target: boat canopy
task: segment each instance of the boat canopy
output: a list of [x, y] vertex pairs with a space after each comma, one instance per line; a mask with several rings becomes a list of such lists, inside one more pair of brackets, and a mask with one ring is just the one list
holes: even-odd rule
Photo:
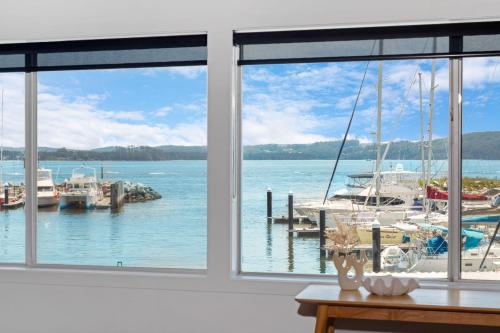
[[[479, 230], [467, 228], [462, 228], [461, 233], [462, 237], [465, 237], [464, 244], [464, 249], [469, 249], [473, 248], [478, 247], [480, 242], [483, 240], [484, 236], [483, 232]], [[425, 230], [438, 230], [448, 234], [448, 228], [443, 226], [424, 223], [418, 224]], [[428, 244], [428, 248], [429, 246], [431, 244]]]

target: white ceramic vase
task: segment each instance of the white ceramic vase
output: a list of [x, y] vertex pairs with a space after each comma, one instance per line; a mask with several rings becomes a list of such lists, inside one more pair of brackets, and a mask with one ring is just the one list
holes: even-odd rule
[[[357, 259], [356, 254], [340, 255], [336, 251], [333, 255], [333, 260], [338, 273], [338, 278], [339, 284], [342, 290], [357, 290], [361, 286], [363, 277], [364, 270], [364, 266], [368, 260], [365, 251], [361, 251], [359, 260]], [[353, 267], [355, 275], [349, 277], [348, 273]]]

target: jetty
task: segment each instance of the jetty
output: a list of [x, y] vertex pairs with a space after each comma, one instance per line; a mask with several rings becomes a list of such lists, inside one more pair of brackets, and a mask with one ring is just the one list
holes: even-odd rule
[[[138, 203], [161, 199], [161, 195], [151, 187], [140, 183], [119, 180], [114, 182], [107, 181], [97, 182], [97, 187], [101, 195], [93, 207], [96, 209], [107, 209], [118, 210], [124, 205], [130, 203]], [[0, 194], [0, 210], [15, 209], [24, 207], [25, 201], [25, 185], [19, 185], [7, 184], [4, 189]], [[55, 191], [62, 194], [66, 188], [66, 183], [55, 184]], [[60, 205], [57, 201], [55, 205]]]

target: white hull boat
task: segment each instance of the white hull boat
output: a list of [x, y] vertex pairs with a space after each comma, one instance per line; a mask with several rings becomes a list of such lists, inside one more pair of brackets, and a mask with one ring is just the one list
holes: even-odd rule
[[95, 207], [97, 203], [102, 197], [102, 192], [98, 187], [95, 169], [91, 168], [82, 167], [73, 170], [73, 173], [70, 179], [66, 181], [65, 190], [61, 195], [61, 200], [60, 205], [61, 209], [72, 207], [76, 207], [90, 209]]
[[37, 188], [37, 198], [39, 207], [48, 207], [58, 205], [60, 200], [60, 195], [55, 186], [52, 176], [52, 171], [49, 169], [38, 169]]

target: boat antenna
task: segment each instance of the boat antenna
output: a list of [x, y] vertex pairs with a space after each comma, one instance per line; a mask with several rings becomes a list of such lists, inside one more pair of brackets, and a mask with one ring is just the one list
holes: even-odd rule
[[[339, 162], [345, 143], [347, 139], [348, 135], [353, 119], [355, 112], [365, 80], [369, 66], [370, 62], [369, 60], [366, 64], [363, 76], [358, 91], [350, 118], [348, 125], [341, 144], [334, 166], [330, 179], [324, 198], [323, 203], [323, 206], [328, 198], [328, 194]], [[373, 46], [372, 49], [373, 52]]]

